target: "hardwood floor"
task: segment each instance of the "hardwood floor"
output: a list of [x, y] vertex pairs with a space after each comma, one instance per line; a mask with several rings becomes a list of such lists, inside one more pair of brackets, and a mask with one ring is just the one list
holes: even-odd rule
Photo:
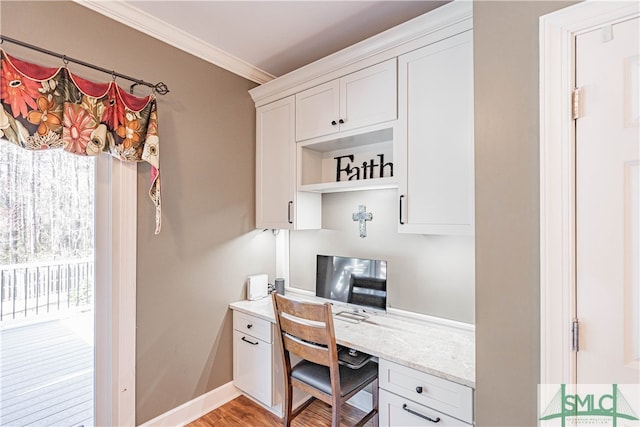
[[[282, 426], [282, 421], [276, 416], [244, 396], [241, 396], [210, 412], [185, 427], [275, 427]], [[316, 400], [291, 422], [293, 427], [327, 427], [331, 425], [331, 407], [320, 401]], [[345, 405], [343, 409], [341, 426], [352, 426], [364, 416], [364, 412], [350, 405]], [[370, 427], [374, 424], [370, 421], [364, 425]]]

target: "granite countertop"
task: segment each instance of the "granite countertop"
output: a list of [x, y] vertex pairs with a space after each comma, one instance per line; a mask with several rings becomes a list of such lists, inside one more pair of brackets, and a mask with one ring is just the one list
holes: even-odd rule
[[[370, 313], [368, 319], [359, 323], [353, 323], [334, 316], [334, 328], [338, 344], [366, 352], [380, 358], [406, 366], [456, 383], [475, 388], [475, 337], [473, 333], [382, 313]], [[270, 297], [254, 301], [241, 301], [230, 304], [230, 308], [273, 322], [275, 317]], [[345, 310], [339, 307], [335, 311]]]

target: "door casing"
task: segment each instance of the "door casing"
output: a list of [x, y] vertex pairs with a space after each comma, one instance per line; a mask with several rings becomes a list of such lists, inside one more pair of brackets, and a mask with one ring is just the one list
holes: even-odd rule
[[575, 187], [575, 128], [571, 113], [571, 94], [575, 84], [574, 41], [576, 35], [640, 15], [640, 5], [636, 2], [613, 2], [585, 1], [540, 18], [540, 236], [540, 305], [541, 361], [540, 384], [574, 384], [576, 379], [576, 362], [572, 355], [570, 326], [575, 308]]

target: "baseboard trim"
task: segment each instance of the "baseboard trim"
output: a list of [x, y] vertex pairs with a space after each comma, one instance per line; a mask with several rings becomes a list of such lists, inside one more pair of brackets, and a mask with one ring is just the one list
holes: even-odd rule
[[237, 397], [241, 394], [231, 381], [219, 387], [189, 401], [141, 425], [141, 427], [170, 426], [183, 426], [197, 419]]

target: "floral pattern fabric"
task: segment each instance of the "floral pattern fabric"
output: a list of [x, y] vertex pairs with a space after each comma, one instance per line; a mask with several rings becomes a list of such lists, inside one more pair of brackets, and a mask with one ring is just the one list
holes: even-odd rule
[[161, 230], [161, 205], [157, 106], [155, 96], [139, 98], [129, 94], [113, 81], [108, 83], [94, 83], [71, 74], [66, 67], [48, 68], [29, 63], [10, 56], [0, 48], [0, 137], [27, 149], [36, 150], [59, 148], [78, 155], [93, 156], [106, 153], [124, 161], [147, 162], [151, 165], [151, 187], [148, 193], [156, 208], [156, 235]]

